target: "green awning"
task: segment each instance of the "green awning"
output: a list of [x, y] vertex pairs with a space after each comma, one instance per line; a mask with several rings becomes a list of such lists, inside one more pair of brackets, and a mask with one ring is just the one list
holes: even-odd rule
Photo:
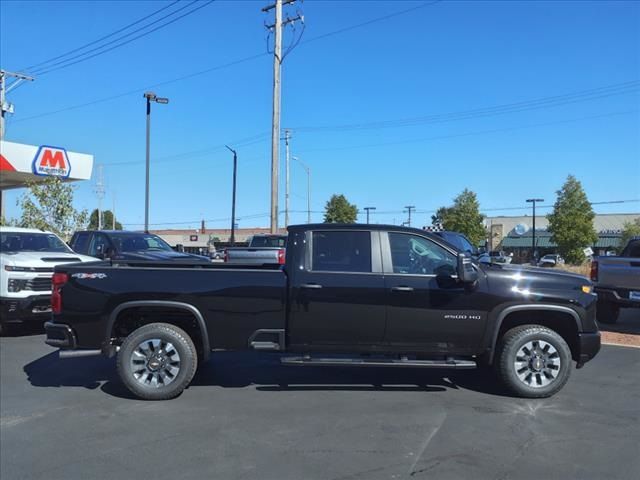
[[[530, 248], [532, 244], [532, 236], [529, 234], [521, 236], [509, 236], [504, 238], [502, 242], [502, 248]], [[608, 248], [615, 249], [621, 247], [621, 235], [601, 234], [595, 244], [590, 247], [601, 249]], [[551, 234], [548, 232], [537, 232], [536, 237], [536, 246], [539, 248], [555, 248], [558, 246], [553, 242], [551, 240]]]

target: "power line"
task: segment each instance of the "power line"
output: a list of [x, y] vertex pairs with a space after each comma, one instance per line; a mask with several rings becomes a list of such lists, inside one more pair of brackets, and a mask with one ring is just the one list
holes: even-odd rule
[[387, 142], [381, 142], [338, 147], [325, 147], [306, 149], [299, 153], [304, 153], [324, 151], [336, 151], [385, 146], [427, 142], [429, 141], [480, 135], [512, 131], [523, 129], [563, 124], [586, 120], [638, 113], [640, 110], [626, 110], [628, 111], [614, 112], [580, 117], [549, 122], [545, 122], [527, 125], [476, 131], [445, 135], [425, 137]]
[[[41, 76], [45, 74], [77, 64], [111, 51], [115, 49], [128, 44], [138, 39], [146, 36], [156, 31], [174, 23], [179, 20], [211, 4], [214, 0], [210, 0], [205, 3], [177, 17], [173, 18], [169, 21], [128, 40], [117, 44], [105, 50], [98, 51], [98, 52], [88, 56], [83, 56], [86, 54], [102, 48], [130, 35], [148, 27], [143, 27], [106, 44], [64, 61], [52, 64], [51, 68], [46, 67], [43, 71], [36, 70], [35, 73]], [[199, 1], [195, 0], [187, 5], [170, 14], [149, 24], [150, 25], [154, 24], [161, 20], [173, 15], [173, 14], [186, 8]], [[69, 63], [64, 63], [79, 57], [83, 57]], [[55, 67], [58, 65], [62, 63], [62, 65]]]
[[43, 61], [24, 68], [21, 68], [20, 71], [28, 71], [34, 68], [40, 67], [53, 61], [58, 60], [66, 56], [77, 52], [85, 48], [100, 42], [126, 30], [142, 22], [171, 7], [181, 0], [176, 0], [171, 3], [119, 29], [109, 34], [59, 55]]
[[640, 79], [625, 82], [558, 95], [537, 98], [525, 101], [484, 107], [468, 110], [401, 119], [328, 126], [291, 127], [298, 132], [320, 132], [393, 128], [480, 118], [496, 115], [560, 106], [568, 104], [599, 99], [617, 95], [632, 93], [640, 89]]
[[[55, 110], [34, 115], [20, 119], [13, 119], [12, 123], [16, 123], [35, 119], [81, 108], [118, 99], [123, 97], [132, 95], [165, 85], [185, 80], [216, 71], [234, 66], [268, 56], [269, 54], [265, 52], [261, 52], [256, 54], [188, 74], [155, 84], [135, 89], [87, 102], [70, 106]], [[401, 15], [409, 13], [418, 9], [432, 5], [442, 0], [432, 2], [428, 2], [412, 8], [398, 11], [360, 23], [322, 34], [315, 37], [308, 38], [300, 44], [306, 44], [318, 40], [342, 33]]]

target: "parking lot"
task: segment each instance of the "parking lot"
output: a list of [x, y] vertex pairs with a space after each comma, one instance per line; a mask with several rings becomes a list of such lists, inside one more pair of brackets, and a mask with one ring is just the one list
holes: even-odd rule
[[456, 371], [282, 367], [276, 357], [249, 353], [217, 353], [200, 371], [193, 384], [180, 398], [165, 402], [134, 401], [117, 379], [114, 361], [100, 357], [59, 360], [55, 350], [45, 345], [41, 333], [0, 338], [0, 478], [11, 479], [153, 478], [158, 479], [198, 478], [317, 479], [426, 478], [527, 479], [531, 478], [630, 479], [640, 471], [640, 381], [640, 348], [604, 346], [598, 358], [574, 373], [567, 386], [556, 396], [542, 401], [506, 397], [487, 374], [474, 371]]

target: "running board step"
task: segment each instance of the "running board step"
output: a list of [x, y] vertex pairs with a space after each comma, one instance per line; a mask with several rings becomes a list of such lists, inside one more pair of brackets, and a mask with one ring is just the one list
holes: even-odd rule
[[280, 346], [278, 343], [266, 341], [251, 341], [250, 345], [252, 349], [265, 351], [263, 350], [272, 351], [278, 351], [280, 350]]
[[469, 369], [477, 368], [476, 361], [466, 360], [451, 359], [443, 360], [420, 360], [398, 359], [388, 359], [380, 358], [376, 359], [358, 358], [321, 358], [306, 356], [298, 356], [294, 357], [282, 357], [280, 360], [283, 365], [298, 366], [314, 365], [321, 366], [366, 366], [389, 367], [407, 367], [440, 368]]

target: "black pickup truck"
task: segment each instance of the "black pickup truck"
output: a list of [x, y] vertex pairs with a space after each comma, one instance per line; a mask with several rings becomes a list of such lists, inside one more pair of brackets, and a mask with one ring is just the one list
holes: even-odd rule
[[468, 368], [493, 366], [505, 385], [517, 396], [544, 397], [559, 391], [568, 380], [574, 360], [579, 368], [600, 350], [600, 336], [595, 318], [596, 299], [589, 280], [581, 276], [503, 265], [480, 265], [439, 237], [420, 230], [391, 226], [315, 224], [289, 227], [285, 265], [239, 265], [136, 261], [109, 261], [56, 267], [53, 279], [52, 320], [46, 323], [47, 344], [61, 348], [60, 357], [100, 354], [117, 355], [118, 374], [129, 390], [142, 399], [167, 399], [179, 395], [191, 382], [198, 364], [206, 360], [212, 350], [252, 349], [278, 353], [283, 364], [299, 365]]

